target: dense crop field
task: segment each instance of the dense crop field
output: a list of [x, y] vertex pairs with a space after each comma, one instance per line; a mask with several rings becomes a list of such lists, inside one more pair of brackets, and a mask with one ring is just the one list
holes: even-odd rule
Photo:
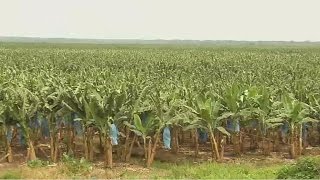
[[[0, 115], [2, 156], [10, 162], [15, 161], [14, 155], [17, 150], [13, 144], [19, 140], [18, 132], [21, 132], [25, 145], [26, 160], [48, 158], [55, 163], [66, 154], [84, 158], [89, 161], [104, 159], [105, 166], [112, 167], [114, 160], [128, 162], [136, 146], [141, 147], [146, 166], [150, 167], [162, 146], [162, 133], [165, 128], [169, 128], [171, 133], [171, 152], [178, 155], [183, 144], [189, 144], [197, 157], [200, 143], [198, 137], [200, 131], [208, 134], [206, 147], [210, 149], [211, 157], [214, 161], [223, 161], [225, 149], [236, 155], [243, 154], [250, 150], [261, 152], [261, 156], [268, 156], [272, 151], [288, 152], [290, 158], [295, 158], [303, 154], [307, 146], [317, 146], [319, 142], [318, 122], [320, 110], [320, 47], [258, 46], [205, 47], [130, 46], [66, 45], [47, 45], [0, 44]], [[111, 128], [118, 127], [119, 135], [118, 144], [115, 146]], [[95, 151], [96, 146], [101, 149], [100, 153]], [[43, 157], [47, 150], [48, 157]]]

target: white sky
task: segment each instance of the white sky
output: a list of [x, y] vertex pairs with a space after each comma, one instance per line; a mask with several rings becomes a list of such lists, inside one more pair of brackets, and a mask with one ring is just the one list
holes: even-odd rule
[[320, 41], [320, 0], [0, 0], [0, 36], [24, 36], [47, 37], [90, 38], [123, 39], [173, 39], [228, 40], [287, 40], [302, 41], [307, 40]]

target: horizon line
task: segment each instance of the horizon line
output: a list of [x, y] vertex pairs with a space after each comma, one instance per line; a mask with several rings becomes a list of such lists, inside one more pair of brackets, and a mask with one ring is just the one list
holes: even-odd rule
[[217, 41], [215, 42], [224, 41], [243, 42], [279, 42], [298, 43], [320, 43], [320, 41], [304, 40], [243, 40], [223, 39], [188, 39], [172, 38], [168, 39], [162, 38], [88, 38], [68, 37], [50, 37], [30, 36], [1, 36], [0, 34], [0, 38], [17, 38], [36, 39], [60, 39], [79, 40], [122, 40], [141, 41], [198, 41], [202, 42], [209, 41]]

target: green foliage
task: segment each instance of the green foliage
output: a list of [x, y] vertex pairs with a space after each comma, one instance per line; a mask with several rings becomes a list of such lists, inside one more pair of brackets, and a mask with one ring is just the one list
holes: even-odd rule
[[292, 132], [297, 125], [301, 125], [302, 123], [311, 122], [317, 122], [319, 121], [310, 117], [312, 113], [310, 111], [310, 106], [303, 102], [302, 102], [295, 98], [293, 94], [289, 93], [285, 93], [281, 95], [281, 99], [278, 105], [278, 109], [273, 110], [275, 115], [276, 113], [276, 118], [271, 119], [270, 118], [269, 123], [273, 123], [278, 124], [282, 121], [285, 121], [289, 123], [289, 127]]
[[306, 157], [299, 159], [296, 163], [292, 165], [288, 165], [284, 167], [277, 172], [277, 179], [319, 179], [320, 177], [320, 158], [318, 157]]
[[22, 173], [15, 171], [10, 171], [12, 170], [8, 171], [2, 175], [1, 174], [0, 179], [22, 179], [21, 174]]
[[234, 164], [228, 164], [208, 163], [204, 163], [199, 165], [192, 164], [186, 165], [179, 165], [171, 168], [170, 175], [166, 178], [183, 179], [187, 179], [185, 178], [192, 179], [271, 179], [275, 178], [275, 173], [279, 168], [278, 164], [272, 167], [265, 166], [267, 167], [254, 167], [253, 165], [247, 164], [236, 165]]
[[91, 163], [87, 161], [83, 158], [79, 159], [77, 159], [73, 157], [69, 156], [65, 153], [64, 152], [62, 159], [63, 165], [62, 172], [67, 174], [74, 175], [84, 175], [88, 173], [92, 170], [93, 167]]
[[[28, 142], [39, 138], [35, 130], [29, 127], [30, 122], [35, 118], [36, 114], [41, 114], [49, 120], [51, 134], [56, 134], [57, 126], [56, 116], [61, 117], [72, 112], [77, 114], [85, 131], [90, 127], [96, 128], [103, 136], [107, 136], [112, 122], [122, 131], [124, 125], [128, 126], [133, 132], [145, 139], [161, 132], [164, 127], [171, 125], [194, 128], [200, 127], [204, 129], [218, 131], [228, 134], [224, 127], [224, 120], [228, 118], [241, 123], [254, 120], [259, 120], [260, 129], [265, 133], [269, 128], [276, 128], [284, 121], [290, 122], [292, 128], [304, 122], [313, 121], [320, 118], [320, 97], [317, 92], [320, 92], [319, 47], [308, 48], [290, 47], [263, 48], [259, 47], [168, 47], [162, 46], [158, 48], [151, 46], [111, 46], [107, 48], [95, 46], [61, 46], [54, 48], [46, 45], [42, 46], [33, 46], [23, 45], [11, 46], [1, 45], [0, 52], [0, 124], [13, 125], [19, 123]], [[146, 124], [137, 116], [146, 112], [150, 113]]]
[[43, 161], [39, 159], [35, 159], [37, 160], [32, 160], [27, 162], [27, 166], [31, 168], [35, 168], [44, 167], [48, 165], [49, 165], [49, 161]]
[[127, 170], [120, 174], [120, 178], [125, 179], [189, 179], [276, 179], [276, 173], [284, 166], [280, 164], [273, 164], [256, 166], [256, 164], [246, 163], [237, 164], [231, 163], [204, 163], [196, 164], [189, 161], [184, 162], [177, 165], [163, 162], [155, 161], [152, 169], [146, 172]]
[[193, 107], [186, 106], [190, 111], [196, 115], [196, 118], [191, 118], [194, 120], [189, 122], [185, 129], [202, 128], [206, 129], [208, 131], [212, 131], [213, 133], [216, 129], [226, 135], [231, 135], [227, 132], [225, 128], [221, 126], [223, 121], [225, 117], [221, 113], [222, 106], [220, 102], [212, 98], [213, 96], [210, 94], [201, 94], [197, 95], [195, 100], [192, 104]]

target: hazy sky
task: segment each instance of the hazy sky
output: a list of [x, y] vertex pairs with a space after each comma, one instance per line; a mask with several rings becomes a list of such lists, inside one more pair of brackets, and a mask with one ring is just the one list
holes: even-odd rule
[[0, 36], [24, 36], [47, 37], [89, 38], [134, 39], [198, 39], [203, 40], [207, 39], [214, 40], [289, 40], [302, 41], [307, 40], [320, 41], [320, 0], [0, 0]]

